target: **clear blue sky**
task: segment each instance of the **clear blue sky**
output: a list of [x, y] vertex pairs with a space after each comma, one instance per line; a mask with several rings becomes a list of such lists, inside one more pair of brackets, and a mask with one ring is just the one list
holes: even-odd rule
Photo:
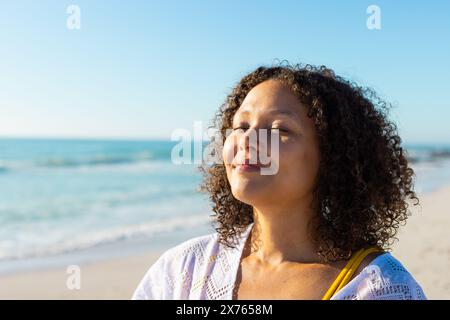
[[[175, 128], [191, 129], [195, 120], [208, 123], [232, 86], [245, 74], [261, 64], [271, 64], [274, 59], [287, 59], [291, 62], [324, 64], [336, 70], [339, 74], [376, 89], [382, 96], [397, 105], [390, 115], [398, 124], [405, 142], [446, 142], [450, 136], [450, 104], [448, 96], [450, 85], [450, 1], [242, 1], [80, 1], [9, 1], [0, 3], [0, 136], [57, 137], [167, 138]], [[381, 8], [381, 30], [370, 30], [366, 28], [367, 6], [375, 4]], [[72, 3], [81, 8], [81, 30], [70, 30], [66, 28], [67, 8]]]

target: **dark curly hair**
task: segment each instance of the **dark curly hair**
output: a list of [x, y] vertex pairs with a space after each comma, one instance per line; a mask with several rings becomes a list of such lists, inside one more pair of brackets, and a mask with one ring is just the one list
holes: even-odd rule
[[[313, 119], [319, 137], [320, 163], [314, 191], [314, 208], [317, 213], [314, 220], [313, 240], [318, 244], [318, 254], [326, 261], [335, 261], [349, 258], [354, 251], [367, 246], [376, 246], [385, 250], [390, 250], [399, 226], [405, 222], [410, 213], [408, 199], [415, 199], [414, 206], [420, 203], [413, 189], [414, 172], [408, 165], [407, 152], [402, 148], [396, 125], [387, 119], [387, 114], [390, 104], [381, 99], [372, 89], [359, 86], [355, 83], [338, 76], [330, 69], [323, 66], [280, 64], [269, 67], [262, 66], [243, 77], [228, 96], [214, 118], [212, 127], [220, 129], [221, 141], [215, 141], [224, 144], [227, 129], [231, 128], [234, 115], [251, 89], [264, 81], [271, 79], [280, 81], [289, 87], [308, 109], [308, 117]], [[233, 195], [227, 177], [224, 163], [199, 167], [204, 175], [200, 190], [207, 193], [213, 205], [215, 228], [219, 235], [219, 242], [233, 248], [238, 236], [253, 220], [253, 207], [236, 199]]]

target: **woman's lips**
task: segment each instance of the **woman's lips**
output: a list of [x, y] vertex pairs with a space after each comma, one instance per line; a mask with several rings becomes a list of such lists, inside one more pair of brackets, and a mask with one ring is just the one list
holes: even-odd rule
[[233, 165], [233, 169], [234, 169], [238, 172], [242, 173], [259, 172], [260, 172], [261, 168], [261, 167], [257, 165], [245, 164], [240, 164], [236, 165]]

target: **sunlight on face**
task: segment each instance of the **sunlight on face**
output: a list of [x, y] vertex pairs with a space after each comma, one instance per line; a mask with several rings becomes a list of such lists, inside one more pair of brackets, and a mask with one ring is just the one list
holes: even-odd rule
[[[318, 170], [320, 157], [315, 127], [312, 119], [308, 118], [306, 108], [289, 88], [277, 80], [267, 80], [254, 87], [248, 94], [233, 118], [233, 131], [227, 138], [224, 145], [223, 154], [228, 179], [234, 196], [239, 200], [250, 205], [293, 202], [310, 194], [314, 184]], [[277, 156], [269, 154], [271, 142], [268, 138], [266, 143], [250, 138], [251, 134], [258, 136], [259, 129], [266, 129], [270, 139], [270, 132], [275, 130], [279, 136], [279, 152]], [[273, 175], [262, 175], [260, 170], [263, 165], [259, 157], [255, 158], [259, 153], [268, 155], [272, 164], [276, 160], [278, 169], [277, 173]], [[246, 166], [245, 163], [257, 164], [253, 166]]]

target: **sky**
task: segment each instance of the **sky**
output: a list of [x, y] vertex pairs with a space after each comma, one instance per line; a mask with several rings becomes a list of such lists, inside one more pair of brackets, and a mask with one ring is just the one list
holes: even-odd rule
[[[210, 1], [152, 1], [50, 0], [32, 1], [10, 0], [0, 2], [0, 137], [120, 138], [129, 139], [170, 139], [172, 131], [179, 128], [193, 130], [194, 121], [201, 121], [206, 128], [228, 93], [241, 77], [261, 65], [270, 65], [278, 60], [287, 60], [291, 63], [308, 63], [328, 66], [340, 75], [376, 90], [380, 96], [393, 104], [390, 117], [398, 126], [401, 137], [408, 143], [447, 143], [450, 136], [450, 103], [447, 97], [450, 87], [450, 1], [319, 1], [315, 0], [301, 1], [222, 0]], [[370, 30], [366, 24], [370, 4], [380, 7], [381, 29]], [[67, 24], [69, 4], [80, 7], [80, 29], [68, 29]]]

